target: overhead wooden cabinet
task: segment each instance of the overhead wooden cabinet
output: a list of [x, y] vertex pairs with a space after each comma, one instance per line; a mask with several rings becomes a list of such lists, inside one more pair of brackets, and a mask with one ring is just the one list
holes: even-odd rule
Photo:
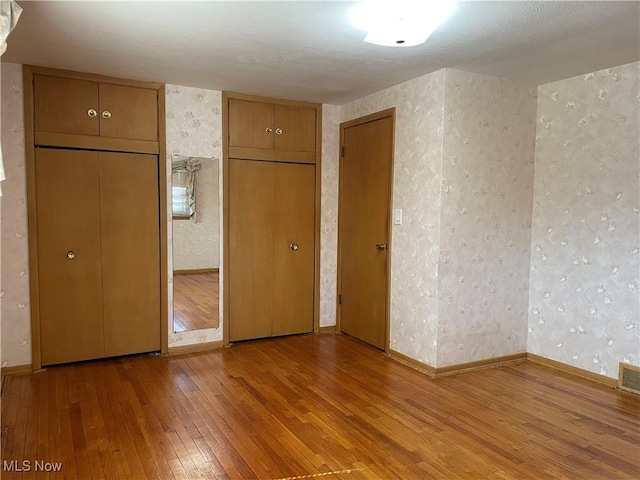
[[24, 67], [27, 144], [30, 249], [33, 349], [34, 367], [105, 357], [162, 350], [163, 345], [162, 314], [167, 293], [163, 283], [163, 257], [162, 226], [166, 213], [160, 208], [164, 185], [159, 154], [160, 122], [158, 118], [160, 85], [33, 67]]
[[319, 199], [319, 135], [320, 105], [243, 96], [224, 92], [223, 99], [226, 119], [225, 146], [227, 207], [225, 224], [227, 260], [226, 267], [226, 341], [232, 341], [311, 332], [318, 329]]
[[94, 81], [78, 78], [68, 78], [56, 75], [36, 74], [33, 76], [35, 144], [62, 146], [73, 144], [80, 147], [106, 150], [143, 151], [147, 153], [157, 153], [158, 131], [158, 89]]
[[278, 161], [287, 161], [299, 163], [315, 163], [317, 127], [317, 107], [303, 105], [281, 104], [234, 98], [228, 98], [228, 134], [229, 158], [251, 158]]

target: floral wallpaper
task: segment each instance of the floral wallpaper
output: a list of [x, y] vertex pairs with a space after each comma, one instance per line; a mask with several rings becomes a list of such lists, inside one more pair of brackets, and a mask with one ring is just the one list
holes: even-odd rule
[[337, 234], [338, 200], [339, 156], [340, 107], [326, 104], [322, 106], [322, 134], [321, 195], [320, 284], [320, 327], [336, 325], [337, 263]]
[[393, 207], [403, 209], [403, 225], [393, 225], [392, 249], [390, 348], [436, 368], [526, 351], [526, 323], [528, 292], [528, 271], [535, 129], [535, 88], [500, 79], [447, 69], [430, 74], [342, 106], [342, 122], [396, 106], [396, 132]]
[[393, 208], [403, 208], [403, 225], [394, 225], [392, 230], [390, 348], [429, 365], [436, 365], [438, 306], [438, 264], [440, 252], [440, 216], [444, 91], [444, 69], [343, 105], [341, 117], [343, 122], [396, 106], [396, 123], [394, 165]]
[[[166, 126], [167, 172], [171, 167], [171, 155], [175, 155], [222, 158], [222, 92], [174, 85], [166, 85]], [[222, 329], [223, 322], [222, 313], [223, 291], [224, 285], [220, 285], [219, 299], [220, 305], [220, 322], [218, 328], [174, 333], [172, 324], [173, 306], [173, 262], [178, 260], [177, 269], [184, 265], [194, 265], [193, 255], [178, 252], [177, 259], [173, 251], [176, 246], [180, 249], [182, 244], [189, 243], [195, 252], [218, 249], [217, 255], [212, 255], [211, 261], [218, 261], [222, 270], [222, 239], [220, 235], [218, 245], [212, 249], [210, 240], [196, 234], [209, 233], [219, 226], [215, 224], [217, 216], [212, 216], [206, 226], [201, 215], [209, 210], [214, 213], [222, 202], [222, 189], [216, 191], [217, 199], [212, 195], [206, 198], [203, 207], [205, 211], [199, 211], [198, 224], [191, 221], [172, 221], [168, 214], [168, 241], [169, 315], [168, 322], [170, 347], [217, 341], [221, 341], [223, 336]], [[214, 177], [213, 167], [218, 169], [218, 175], [221, 179], [221, 161], [212, 162], [207, 168], [211, 169], [209, 181]], [[199, 195], [208, 189], [202, 185], [198, 185], [197, 200], [203, 198]], [[170, 175], [167, 175], [168, 185], [168, 192], [170, 192]], [[171, 211], [168, 197], [167, 211]], [[173, 232], [171, 222], [176, 228]], [[210, 194], [214, 188], [209, 188]]]
[[617, 377], [618, 361], [640, 365], [640, 287], [639, 280], [640, 258], [640, 164], [640, 94], [639, 75], [640, 63], [636, 62], [544, 85], [539, 88], [538, 99], [536, 153], [530, 279], [530, 303], [528, 327], [528, 350], [532, 353], [599, 374], [611, 377]]
[[22, 84], [22, 65], [2, 62], [1, 85], [2, 116], [1, 120], [2, 140], [2, 147], [6, 180], [2, 182], [1, 223], [1, 282], [0, 297], [2, 341], [1, 366], [27, 365], [31, 363], [31, 337], [30, 314], [26, 190], [25, 147]]
[[437, 367], [441, 367], [525, 352], [527, 337], [526, 329], [528, 306], [528, 275], [530, 255], [532, 192], [535, 137], [536, 88], [504, 79], [447, 69], [446, 82], [440, 237], [438, 341]]

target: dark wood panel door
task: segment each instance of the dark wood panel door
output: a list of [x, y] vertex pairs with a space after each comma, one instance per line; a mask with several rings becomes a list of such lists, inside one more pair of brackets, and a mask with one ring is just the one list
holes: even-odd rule
[[229, 272], [230, 303], [229, 308], [229, 340], [234, 341], [271, 336], [273, 275], [273, 202], [274, 190], [272, 164], [268, 162], [230, 159], [229, 164]]
[[105, 137], [137, 140], [158, 141], [158, 130], [157, 91], [150, 89], [108, 84], [100, 84], [99, 91], [100, 109], [99, 113], [100, 123], [100, 136]]
[[92, 81], [46, 76], [45, 75], [34, 75], [34, 123], [36, 132], [47, 132], [88, 135], [99, 135], [99, 95], [98, 83]]
[[273, 149], [274, 141], [274, 104], [234, 99], [229, 99], [228, 108], [229, 106], [228, 117], [229, 146], [234, 147], [241, 147], [265, 149]]
[[313, 319], [315, 239], [314, 229], [315, 223], [315, 166], [280, 163], [273, 163], [274, 194], [273, 207], [273, 307], [272, 336], [312, 332], [313, 328]]
[[340, 330], [381, 349], [385, 349], [388, 289], [387, 261], [389, 238], [389, 221], [393, 132], [393, 121], [390, 116], [382, 119], [345, 128], [343, 134], [344, 155], [342, 161], [342, 177], [340, 197], [340, 255], [341, 287]]
[[158, 175], [158, 156], [152, 155], [101, 152], [99, 156], [100, 178], [99, 184], [101, 213], [105, 356], [111, 356], [160, 350], [160, 329], [162, 324], [160, 316], [160, 253]]
[[278, 150], [312, 152], [316, 151], [316, 109], [308, 107], [301, 107], [285, 105], [276, 105], [275, 110], [274, 133], [274, 148]]
[[101, 240], [98, 153], [94, 152], [50, 149], [35, 149], [37, 235], [38, 275], [41, 359], [42, 365], [46, 365], [98, 358], [104, 356], [103, 327], [103, 306], [100, 244]]

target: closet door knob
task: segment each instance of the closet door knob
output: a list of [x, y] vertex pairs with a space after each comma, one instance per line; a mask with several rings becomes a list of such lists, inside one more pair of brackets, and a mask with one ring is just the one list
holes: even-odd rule
[[273, 131], [273, 129], [269, 127], [267, 127], [265, 131], [267, 132], [265, 133], [272, 133]]
[[283, 134], [283, 130], [279, 128], [277, 128], [275, 132], [277, 135], [281, 135]]
[[93, 118], [97, 116], [97, 111], [94, 109], [89, 109], [87, 113], [89, 117]]
[[76, 252], [72, 250], [71, 250], [66, 253], [66, 257], [68, 260], [72, 260], [75, 259], [76, 255]]
[[297, 243], [291, 243], [290, 246], [289, 246], [291, 250], [295, 252], [296, 251], [297, 251], [299, 247], [298, 247]]
[[104, 119], [108, 119], [111, 118], [112, 115], [111, 112], [105, 110], [105, 111], [102, 112], [102, 116]]

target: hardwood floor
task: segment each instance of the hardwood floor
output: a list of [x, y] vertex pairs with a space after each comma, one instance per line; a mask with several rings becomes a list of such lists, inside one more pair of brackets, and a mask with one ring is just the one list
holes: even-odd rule
[[290, 337], [242, 343], [216, 351], [175, 357], [141, 356], [56, 367], [34, 374], [6, 377], [2, 394], [2, 461], [29, 460], [32, 469], [29, 473], [3, 472], [3, 479], [34, 477], [35, 461], [62, 462], [62, 472], [42, 474], [51, 478], [162, 478], [281, 479], [286, 478], [367, 479], [492, 478], [637, 479], [640, 474], [640, 399], [541, 365], [526, 363], [432, 379], [385, 356], [380, 352], [344, 336], [327, 334]]
[[174, 275], [173, 279], [174, 297], [174, 331], [178, 332], [208, 328], [217, 328], [219, 324], [219, 273], [212, 273], [195, 273]]

